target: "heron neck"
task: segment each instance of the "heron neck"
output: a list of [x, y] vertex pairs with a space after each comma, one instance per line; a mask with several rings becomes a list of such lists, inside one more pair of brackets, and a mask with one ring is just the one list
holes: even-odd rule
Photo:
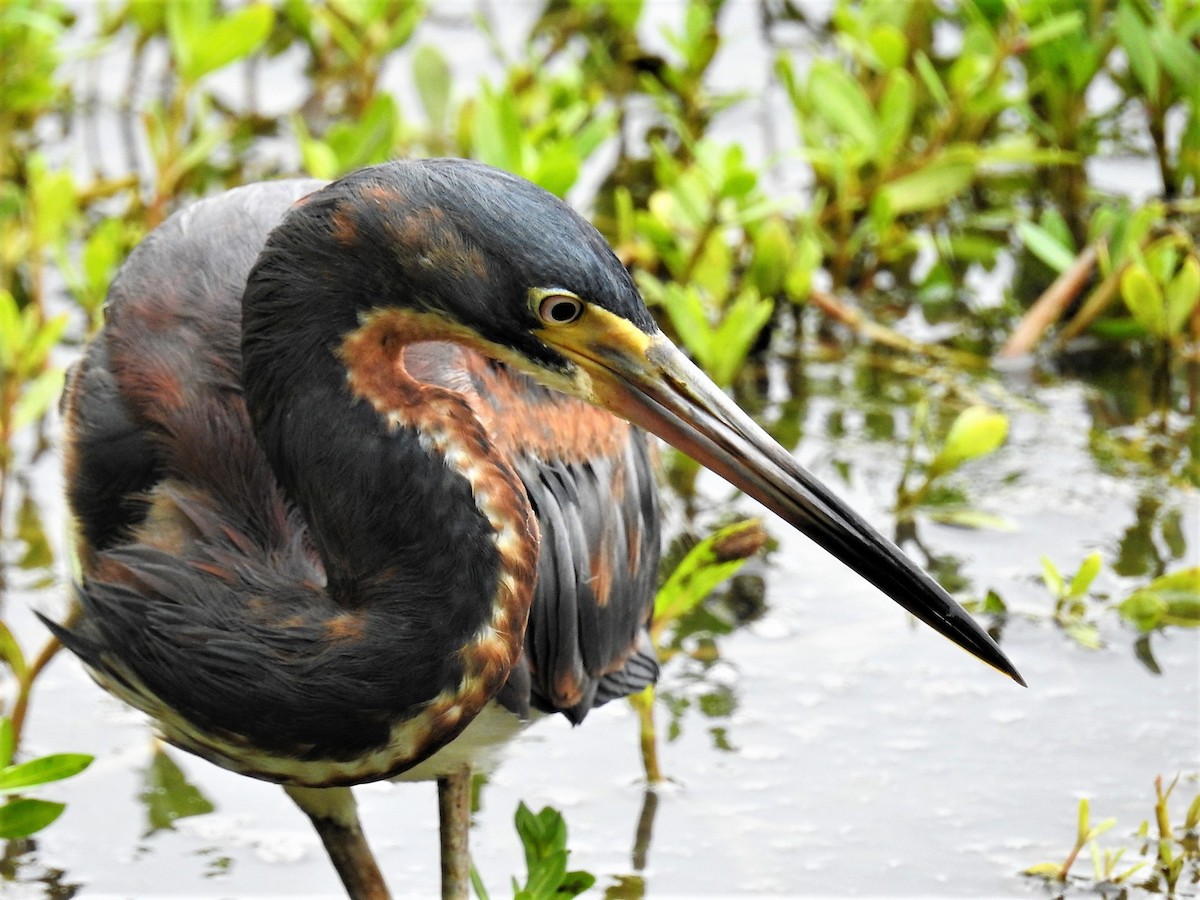
[[[424, 654], [450, 657], [484, 634], [505, 645], [495, 662], [506, 669], [518, 659], [532, 591], [537, 545], [537, 528], [520, 480], [503, 459], [496, 458], [480, 425], [459, 394], [413, 381], [404, 370], [394, 321], [359, 325], [359, 310], [337, 303], [335, 287], [281, 290], [281, 280], [257, 281], [253, 273], [243, 302], [243, 383], [257, 437], [284, 490], [302, 511], [326, 570], [328, 594], [339, 604], [388, 614], [398, 635], [422, 639]], [[312, 284], [299, 276], [290, 285]]]

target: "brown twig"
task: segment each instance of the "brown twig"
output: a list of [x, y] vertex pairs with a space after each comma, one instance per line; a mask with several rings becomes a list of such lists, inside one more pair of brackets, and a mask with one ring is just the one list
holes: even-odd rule
[[831, 294], [814, 288], [810, 291], [809, 298], [813, 305], [826, 315], [848, 327], [861, 336], [874, 343], [911, 353], [925, 356], [966, 368], [982, 368], [987, 364], [983, 358], [971, 353], [919, 342], [905, 336], [870, 319], [859, 310], [845, 304]]
[[1043, 293], [1028, 311], [1014, 330], [998, 355], [1003, 358], [1010, 358], [1026, 355], [1032, 351], [1049, 328], [1061, 319], [1093, 273], [1097, 259], [1096, 245], [1088, 245]]
[[1107, 309], [1119, 294], [1120, 278], [1130, 263], [1126, 262], [1118, 266], [1091, 292], [1070, 321], [1066, 323], [1056, 339], [1056, 346], [1061, 347], [1081, 333]]

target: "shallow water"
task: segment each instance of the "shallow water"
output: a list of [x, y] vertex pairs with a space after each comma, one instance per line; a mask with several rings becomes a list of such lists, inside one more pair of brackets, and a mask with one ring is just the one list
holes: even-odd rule
[[[574, 730], [562, 719], [547, 719], [526, 732], [484, 790], [472, 835], [475, 863], [496, 897], [524, 864], [511, 819], [518, 802], [559, 807], [569, 823], [573, 866], [591, 871], [617, 896], [983, 896], [1043, 893], [1017, 873], [1030, 864], [1063, 858], [1073, 837], [1076, 799], [1090, 795], [1094, 820], [1117, 817], [1112, 847], [1152, 814], [1154, 776], [1196, 772], [1200, 730], [1200, 646], [1194, 633], [1175, 631], [1152, 642], [1162, 675], [1151, 674], [1132, 653], [1133, 633], [1113, 616], [1103, 620], [1107, 648], [1085, 651], [1045, 621], [1012, 620], [1002, 643], [1031, 686], [1019, 688], [921, 626], [831, 559], [768, 518], [781, 547], [759, 571], [766, 582], [766, 610], [756, 621], [719, 640], [720, 660], [708, 667], [679, 656], [665, 670], [661, 692], [679, 713], [677, 738], [663, 744], [663, 765], [672, 782], [654, 793], [650, 845], [638, 854], [634, 838], [648, 824], [633, 715], [622, 703], [603, 708]], [[240, 778], [172, 749], [169, 756], [216, 809], [151, 834], [143, 794], [155, 747], [141, 718], [93, 686], [73, 659], [62, 657], [40, 681], [28, 734], [30, 752], [70, 749], [97, 755], [90, 771], [43, 794], [70, 801], [63, 819], [40, 838], [26, 875], [53, 867], [89, 897], [337, 896], [338, 884], [309, 825], [277, 787]], [[1087, 451], [1088, 390], [1077, 382], [1021, 387], [1037, 405], [1015, 410], [1009, 444], [963, 476], [973, 499], [1016, 524], [1012, 532], [968, 531], [921, 523], [921, 542], [939, 555], [956, 556], [972, 595], [993, 588], [1016, 610], [1047, 610], [1051, 601], [1038, 576], [1038, 557], [1048, 555], [1069, 571], [1093, 548], [1114, 559], [1140, 503], [1138, 483], [1103, 474]], [[371, 785], [358, 790], [364, 821], [391, 886], [402, 897], [436, 894], [436, 809], [433, 785]], [[870, 440], [867, 416], [843, 415], [844, 437], [832, 442], [822, 424], [845, 397], [810, 401], [800, 456], [884, 530], [890, 527], [886, 506], [900, 466], [893, 444]], [[1200, 528], [1195, 495], [1164, 491], [1158, 498], [1179, 507], [1189, 563], [1196, 565]], [[706, 502], [719, 506], [732, 494], [715, 476], [704, 475], [700, 486]], [[815, 394], [848, 376], [844, 364], [817, 366]], [[56, 608], [57, 589], [13, 598], [14, 607]], [[53, 459], [36, 469], [39, 492], [49, 499], [58, 489]], [[37, 636], [37, 623], [18, 620], [27, 643]], [[852, 481], [842, 482], [833, 465], [849, 461]], [[1120, 595], [1120, 578], [1099, 586]], [[664, 734], [671, 716], [659, 706]]]
[[[1200, 564], [1200, 507], [1196, 497], [1141, 475], [1119, 478], [1097, 463], [1088, 446], [1096, 408], [1138, 407], [1136, 370], [1114, 369], [1106, 377], [1124, 390], [1107, 394], [1083, 382], [1018, 371], [1007, 377], [1013, 428], [1002, 451], [967, 468], [957, 480], [975, 503], [1014, 522], [1012, 532], [966, 531], [921, 522], [921, 542], [967, 582], [965, 597], [995, 589], [1013, 610], [1039, 614], [1035, 620], [1015, 615], [1003, 631], [1003, 645], [1031, 686], [1022, 690], [912, 620], [869, 586], [768, 516], [767, 526], [781, 547], [754, 570], [765, 582], [766, 609], [751, 623], [717, 640], [721, 658], [710, 665], [679, 656], [664, 669], [659, 721], [665, 737], [675, 709], [677, 736], [661, 745], [668, 784], [650, 795], [644, 790], [634, 715], [620, 702], [596, 711], [579, 729], [551, 718], [528, 730], [484, 789], [472, 834], [474, 860], [494, 897], [503, 897], [524, 859], [511, 822], [517, 804], [556, 806], [568, 819], [572, 866], [593, 872], [611, 896], [1041, 896], [1045, 890], [1018, 873], [1031, 864], [1064, 858], [1074, 836], [1077, 798], [1091, 796], [1093, 821], [1112, 816], [1119, 822], [1100, 845], [1118, 847], [1153, 810], [1153, 778], [1200, 771], [1200, 640], [1179, 629], [1150, 642], [1162, 675], [1154, 675], [1134, 656], [1134, 633], [1111, 614], [1101, 620], [1105, 649], [1085, 651], [1044, 619], [1053, 602], [1039, 580], [1039, 556], [1048, 556], [1069, 572], [1094, 548], [1112, 560], [1170, 560], [1170, 568]], [[277, 787], [235, 776], [176, 750], [166, 751], [201, 796], [188, 794], [189, 809], [214, 808], [155, 830], [161, 802], [145, 800], [150, 772], [162, 779], [164, 767], [144, 720], [93, 685], [73, 659], [62, 656], [38, 683], [27, 734], [27, 752], [84, 751], [97, 761], [79, 778], [38, 792], [69, 803], [65, 814], [17, 864], [21, 882], [0, 882], [3, 896], [68, 896], [73, 885], [82, 897], [331, 897], [339, 885], [309, 824]], [[800, 457], [884, 531], [902, 460], [889, 432], [904, 436], [908, 412], [871, 388], [860, 361], [811, 365]], [[365, 827], [397, 896], [434, 897], [438, 880], [434, 787], [376, 784], [358, 790]], [[5, 611], [24, 646], [40, 645], [45, 633], [28, 610], [60, 613], [65, 603], [63, 582], [35, 591], [13, 574]], [[56, 459], [47, 453], [28, 475], [60, 552], [66, 523]], [[699, 481], [706, 509], [721, 508], [733, 493], [712, 475]], [[1118, 578], [1107, 568], [1097, 587], [1118, 597], [1149, 577]], [[1164, 540], [1155, 506], [1175, 511], [1184, 543]], [[760, 75], [728, 55], [716, 70], [732, 81]], [[459, 43], [456, 73], [469, 79], [479, 54]], [[725, 139], [753, 132], [763, 121], [725, 121]], [[755, 40], [755, 23], [731, 21], [736, 40]], [[506, 16], [503, 23], [519, 39], [528, 24]], [[768, 135], [763, 143], [769, 156], [788, 136]], [[116, 144], [111, 123], [100, 122], [101, 142]], [[1180, 795], [1194, 795], [1195, 780], [1181, 784]], [[1138, 537], [1152, 517], [1151, 540]], [[738, 510], [762, 512], [739, 499]], [[669, 19], [670, 3], [653, 11]]]

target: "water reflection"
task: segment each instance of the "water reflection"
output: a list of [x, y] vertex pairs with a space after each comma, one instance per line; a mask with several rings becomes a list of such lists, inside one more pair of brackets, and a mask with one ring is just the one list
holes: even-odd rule
[[64, 870], [44, 865], [38, 854], [38, 841], [33, 838], [5, 841], [3, 854], [0, 858], [0, 885], [35, 886], [44, 900], [68, 900], [76, 895], [82, 887], [82, 883], [70, 881]]
[[659, 805], [659, 794], [655, 788], [648, 786], [643, 793], [643, 799], [636, 825], [631, 860], [633, 873], [613, 876], [613, 883], [605, 889], [605, 900], [640, 900], [647, 895], [648, 882], [643, 873], [647, 866], [652, 838], [655, 818]]
[[145, 809], [147, 826], [143, 836], [148, 837], [160, 831], [173, 829], [176, 821], [180, 819], [209, 813], [215, 810], [214, 804], [194, 785], [189, 782], [183, 772], [163, 746], [156, 741], [154, 751], [143, 773], [143, 788], [138, 798]]

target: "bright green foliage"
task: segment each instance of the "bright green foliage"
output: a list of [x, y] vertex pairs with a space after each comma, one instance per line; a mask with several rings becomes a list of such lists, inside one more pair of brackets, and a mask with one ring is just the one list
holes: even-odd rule
[[9, 840], [28, 836], [50, 825], [64, 810], [65, 804], [37, 799], [11, 796], [39, 786], [68, 778], [79, 773], [91, 763], [93, 757], [82, 754], [55, 754], [16, 764], [11, 763], [15, 740], [12, 722], [8, 717], [0, 718], [0, 795], [9, 797], [0, 809], [0, 839]]
[[955, 470], [967, 462], [992, 453], [1002, 445], [1007, 435], [1009, 419], [1003, 414], [982, 406], [969, 407], [959, 414], [952, 424], [941, 447], [927, 468], [927, 476], [932, 479]]
[[[1154, 821], [1158, 832], [1157, 840], [1151, 838], [1149, 823], [1144, 820], [1130, 843], [1115, 850], [1099, 848], [1097, 838], [1117, 825], [1111, 817], [1095, 825], [1090, 824], [1089, 800], [1085, 797], [1079, 801], [1075, 844], [1062, 863], [1041, 863], [1025, 869], [1024, 874], [1060, 884], [1070, 881], [1080, 888], [1086, 887], [1101, 893], [1108, 886], [1133, 886], [1150, 895], [1160, 894], [1173, 898], [1181, 884], [1195, 884], [1200, 877], [1200, 846], [1196, 838], [1200, 817], [1200, 794], [1196, 795], [1186, 811], [1182, 827], [1172, 826], [1169, 800], [1179, 781], [1179, 776], [1164, 790], [1161, 776], [1155, 779]], [[1093, 865], [1090, 877], [1072, 875], [1072, 869], [1085, 846], [1089, 848]], [[1121, 868], [1120, 861], [1127, 853], [1131, 857], [1140, 857], [1138, 862]], [[1135, 882], [1132, 877], [1140, 872], [1142, 876]]]
[[944, 485], [946, 477], [967, 463], [994, 453], [1003, 443], [1008, 433], [1008, 416], [982, 405], [969, 406], [957, 416], [930, 461], [923, 466], [925, 478], [914, 488], [908, 488], [909, 478], [918, 467], [916, 447], [923, 438], [927, 438], [928, 404], [921, 400], [914, 415], [904, 470], [897, 491], [896, 513], [899, 520], [911, 520], [918, 510], [936, 521], [965, 528], [993, 528], [1006, 530], [1012, 527], [1007, 521], [966, 504], [963, 493]]
[[[33, 147], [34, 139], [31, 133], [40, 116], [48, 110], [55, 110], [63, 99], [63, 91], [54, 78], [61, 56], [60, 43], [70, 18], [65, 6], [55, 0], [6, 0], [0, 7], [0, 57], [3, 61], [3, 75], [0, 79], [0, 174], [5, 182], [21, 170], [21, 158]], [[6, 184], [4, 194], [11, 196]]]
[[452, 73], [444, 55], [433, 45], [424, 45], [413, 54], [413, 79], [425, 113], [433, 129], [444, 129], [448, 126], [451, 109], [451, 87]]
[[[47, 368], [50, 352], [61, 338], [67, 322], [67, 315], [59, 315], [44, 323], [40, 321], [35, 307], [28, 306], [23, 310], [18, 309], [15, 299], [7, 291], [0, 291], [0, 434], [6, 439], [19, 429], [40, 420], [53, 403], [61, 388], [63, 377], [61, 369]], [[4, 453], [4, 446], [0, 446], [0, 454]]]
[[[1025, 247], [1042, 262], [1054, 271], [1060, 273], [1067, 269], [1076, 258], [1077, 252], [1069, 231], [1064, 234], [1060, 229], [1051, 230], [1044, 224], [1039, 224], [1029, 221], [1021, 221], [1016, 226], [1016, 232]], [[1066, 226], [1060, 215], [1054, 215], [1057, 224]]]
[[[705, 616], [703, 605], [719, 585], [734, 577], [747, 561], [761, 551], [768, 543], [768, 536], [759, 519], [748, 519], [720, 527], [688, 549], [657, 592], [650, 628], [651, 639], [661, 659], [668, 660], [677, 652], [681, 639], [681, 623], [687, 618]], [[658, 754], [659, 730], [655, 720], [656, 688], [652, 684], [628, 699], [638, 717], [643, 764], [648, 783], [660, 783], [664, 777]]]
[[568, 73], [553, 79], [544, 79], [521, 91], [512, 83], [496, 89], [485, 83], [477, 97], [463, 107], [460, 133], [462, 153], [523, 176], [561, 197], [574, 185], [583, 165], [605, 139], [611, 135], [615, 119], [611, 111], [597, 110], [587, 98], [576, 73]]
[[1104, 595], [1093, 592], [1093, 585], [1103, 570], [1103, 559], [1098, 551], [1088, 555], [1073, 576], [1068, 579], [1048, 557], [1042, 557], [1041, 562], [1043, 583], [1055, 600], [1053, 619], [1071, 637], [1084, 646], [1095, 648], [1101, 645], [1096, 621], [1101, 613], [1113, 610], [1140, 632], [1147, 633], [1170, 627], [1200, 627], [1200, 567], [1185, 567], [1154, 578], [1130, 593], [1118, 603], [1104, 601]]
[[1055, 600], [1054, 621], [1063, 628], [1064, 632], [1081, 645], [1094, 649], [1102, 645], [1098, 629], [1092, 620], [1093, 609], [1087, 604], [1088, 593], [1096, 577], [1101, 572], [1103, 561], [1099, 551], [1088, 554], [1075, 574], [1068, 581], [1048, 557], [1041, 558], [1043, 581]]
[[24, 791], [28, 788], [70, 777], [80, 772], [90, 764], [92, 757], [84, 754], [61, 753], [43, 757], [19, 764], [6, 766], [0, 773], [0, 794], [5, 796]]
[[654, 162], [660, 188], [650, 196], [645, 212], [632, 212], [627, 195], [618, 198], [618, 242], [638, 261], [637, 282], [648, 302], [662, 308], [677, 337], [718, 384], [729, 384], [770, 320], [777, 299], [803, 300], [820, 252], [811, 239], [794, 237], [775, 205], [766, 197], [741, 148], [704, 141], [694, 147], [694, 161], [682, 165], [658, 145]]
[[1169, 234], [1148, 245], [1144, 251], [1134, 251], [1120, 278], [1121, 296], [1133, 319], [1148, 336], [1161, 340], [1176, 339], [1181, 336], [1200, 300], [1200, 262], [1190, 240], [1177, 234]]
[[321, 138], [312, 137], [302, 117], [294, 116], [293, 123], [307, 173], [317, 178], [332, 179], [360, 167], [386, 161], [392, 157], [392, 149], [397, 143], [402, 132], [399, 107], [389, 94], [377, 94], [367, 105], [359, 117], [332, 123]]
[[[593, 886], [596, 878], [588, 872], [567, 870], [567, 863], [570, 852], [567, 848], [567, 827], [565, 821], [557, 810], [547, 806], [535, 815], [521, 802], [515, 816], [515, 824], [525, 852], [527, 871], [526, 883], [522, 886], [513, 878], [513, 900], [563, 900], [580, 895]], [[472, 870], [473, 886], [480, 900], [487, 900], [488, 896], [477, 873]]]
[[181, 77], [185, 84], [192, 84], [235, 61], [249, 57], [264, 44], [274, 24], [274, 10], [267, 3], [255, 3], [227, 13], [220, 13], [209, 0], [175, 0], [165, 5], [165, 20], [171, 51]]
[[83, 241], [76, 264], [65, 255], [59, 257], [63, 274], [73, 298], [87, 314], [91, 324], [98, 326], [107, 289], [120, 265], [143, 234], [139, 225], [116, 218], [106, 218], [100, 220]]
[[1150, 631], [1167, 626], [1200, 627], [1200, 567], [1193, 567], [1178, 570], [1158, 577], [1123, 600], [1118, 608], [1121, 615], [1141, 631]]
[[[1106, 819], [1094, 826], [1090, 822], [1090, 808], [1089, 801], [1086, 797], [1080, 799], [1078, 807], [1076, 842], [1063, 864], [1045, 863], [1036, 865], [1025, 870], [1025, 874], [1037, 876], [1062, 882], [1066, 880], [1069, 872], [1081, 850], [1102, 834], [1115, 826], [1117, 820], [1113, 818]], [[1137, 866], [1116, 877], [1118, 882], [1127, 878], [1141, 866]]]
[[515, 819], [517, 830], [524, 846], [528, 873], [525, 885], [519, 888], [514, 879], [514, 900], [545, 900], [578, 896], [594, 884], [596, 878], [588, 873], [579, 871], [567, 871], [567, 826], [561, 815], [551, 807], [545, 807], [535, 815], [522, 803], [518, 808]]
[[676, 566], [656, 594], [652, 624], [652, 633], [657, 644], [667, 628], [705, 600], [717, 586], [735, 575], [750, 557], [765, 545], [766, 536], [759, 521], [751, 518], [719, 528], [692, 547]]

